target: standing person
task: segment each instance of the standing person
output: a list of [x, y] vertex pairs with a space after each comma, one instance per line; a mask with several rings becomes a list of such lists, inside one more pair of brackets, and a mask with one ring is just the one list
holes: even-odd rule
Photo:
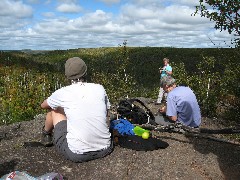
[[49, 146], [53, 143], [59, 153], [64, 155], [65, 158], [74, 162], [83, 162], [103, 157], [111, 153], [113, 148], [108, 125], [107, 122], [107, 116], [110, 105], [107, 95], [103, 86], [99, 84], [89, 83], [86, 82], [87, 67], [84, 61], [78, 57], [74, 57], [67, 60], [65, 64], [65, 76], [72, 84], [57, 90], [41, 104], [41, 108], [50, 110], [49, 111], [46, 116], [45, 125], [42, 130], [42, 142], [45, 146]]
[[[163, 77], [167, 76], [172, 75], [172, 68], [169, 64], [169, 60], [168, 58], [164, 58], [163, 61], [163, 67], [161, 68], [159, 68], [160, 76], [160, 81]], [[156, 104], [161, 104], [164, 94], [164, 91], [162, 87], [160, 87], [159, 92], [158, 98]], [[166, 95], [165, 93], [165, 97], [166, 99]]]
[[[167, 99], [167, 103], [166, 108], [160, 109], [159, 112], [162, 113], [166, 113], [167, 118], [169, 119], [171, 123], [174, 122], [180, 122], [185, 125], [188, 126], [193, 127], [197, 127], [200, 125], [201, 121], [201, 114], [199, 106], [196, 97], [194, 93], [189, 87], [183, 86], [176, 86], [175, 79], [170, 76], [166, 76], [161, 79], [161, 86], [168, 94]], [[157, 123], [161, 124], [161, 121], [160, 123], [156, 121]]]

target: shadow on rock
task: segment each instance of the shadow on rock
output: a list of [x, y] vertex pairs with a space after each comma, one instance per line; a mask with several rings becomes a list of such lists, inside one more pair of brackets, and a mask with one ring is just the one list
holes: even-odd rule
[[[239, 172], [240, 166], [240, 146], [222, 142], [219, 142], [211, 140], [205, 140], [207, 139], [189, 137], [189, 139], [193, 145], [194, 149], [204, 155], [202, 156], [205, 157], [210, 154], [213, 154], [217, 159], [219, 167], [222, 172], [223, 176], [224, 174], [224, 179], [228, 180], [235, 180], [239, 179], [240, 175], [240, 170]], [[214, 171], [214, 169], [211, 170]]]
[[8, 174], [8, 173], [13, 171], [15, 170], [15, 166], [19, 163], [19, 160], [18, 159], [14, 159], [8, 162], [5, 162], [1, 164], [0, 165], [0, 177], [1, 177], [6, 174]]

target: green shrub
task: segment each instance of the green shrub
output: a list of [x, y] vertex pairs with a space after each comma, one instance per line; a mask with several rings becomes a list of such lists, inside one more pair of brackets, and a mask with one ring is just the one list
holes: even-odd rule
[[84, 59], [88, 67], [88, 81], [102, 84], [105, 88], [112, 104], [122, 98], [131, 97], [147, 97], [157, 99], [159, 88], [159, 68], [164, 57], [169, 56], [173, 70], [173, 76], [177, 79], [177, 83], [189, 86], [196, 94], [203, 115], [211, 117], [219, 115], [219, 107], [224, 107], [224, 112], [220, 115], [227, 118], [228, 122], [232, 124], [237, 122], [240, 117], [239, 99], [240, 91], [239, 79], [240, 75], [239, 54], [236, 49], [187, 49], [165, 48], [130, 48], [125, 42], [118, 47], [114, 48], [81, 49], [61, 51], [52, 51], [39, 54], [28, 54], [20, 52], [1, 52], [0, 57], [0, 73], [1, 77], [0, 84], [0, 124], [8, 124], [19, 121], [30, 120], [37, 114], [45, 112], [40, 107], [40, 103], [54, 91], [59, 88], [67, 84], [64, 74], [64, 63], [69, 57], [78, 56]]

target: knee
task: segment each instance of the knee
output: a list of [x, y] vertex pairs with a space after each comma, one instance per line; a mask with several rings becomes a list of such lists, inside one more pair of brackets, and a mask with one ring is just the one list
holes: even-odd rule
[[61, 114], [65, 116], [65, 113], [63, 108], [61, 107], [56, 108], [58, 109], [52, 110], [52, 111], [53, 114], [58, 113], [56, 114]]
[[56, 109], [50, 109], [48, 110], [47, 115], [52, 117], [52, 118], [58, 114], [60, 115], [64, 115], [65, 117], [65, 113], [63, 108], [60, 107]]
[[51, 114], [53, 121], [54, 126], [59, 122], [63, 120], [67, 120], [65, 113], [63, 109], [64, 108], [57, 108], [56, 110], [52, 110], [51, 113]]

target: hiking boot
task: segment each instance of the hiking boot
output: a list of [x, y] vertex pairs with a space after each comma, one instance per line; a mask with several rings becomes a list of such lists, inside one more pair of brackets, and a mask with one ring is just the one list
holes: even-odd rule
[[44, 126], [42, 132], [42, 136], [41, 143], [46, 147], [48, 147], [53, 145], [52, 137], [52, 133], [50, 132], [45, 131], [44, 128]]

